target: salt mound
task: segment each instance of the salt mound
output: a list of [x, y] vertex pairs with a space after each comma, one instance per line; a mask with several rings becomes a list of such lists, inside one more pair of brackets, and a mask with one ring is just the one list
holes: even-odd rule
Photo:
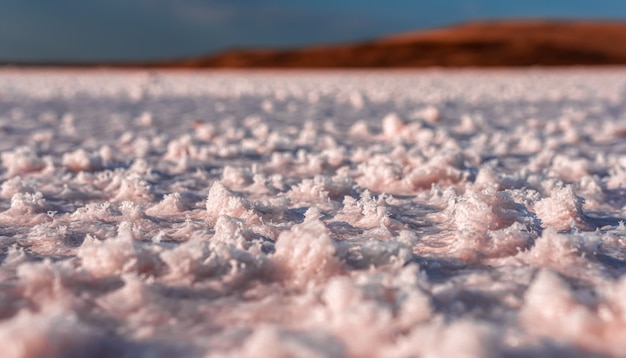
[[582, 207], [584, 202], [582, 198], [575, 195], [573, 188], [570, 186], [560, 188], [556, 188], [552, 190], [549, 197], [542, 199], [536, 203], [534, 208], [544, 227], [552, 227], [558, 230], [567, 230], [572, 228], [589, 229], [590, 225], [584, 217]]

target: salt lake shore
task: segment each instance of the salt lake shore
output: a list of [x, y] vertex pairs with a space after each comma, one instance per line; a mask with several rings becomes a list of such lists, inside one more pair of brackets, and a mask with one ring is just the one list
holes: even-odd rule
[[0, 349], [3, 357], [429, 357], [623, 356], [626, 351], [626, 83], [626, 69], [579, 69], [274, 72], [97, 71], [8, 69], [0, 71]]

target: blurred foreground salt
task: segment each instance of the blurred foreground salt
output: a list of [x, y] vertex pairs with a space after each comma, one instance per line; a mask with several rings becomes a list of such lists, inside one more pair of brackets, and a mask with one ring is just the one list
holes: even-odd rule
[[0, 270], [0, 342], [3, 357], [259, 357], [424, 357], [624, 355], [626, 344], [626, 226], [620, 222], [626, 217], [626, 69], [573, 70], [405, 72], [169, 73], [6, 70], [0, 73], [0, 184], [0, 246], [3, 252]]

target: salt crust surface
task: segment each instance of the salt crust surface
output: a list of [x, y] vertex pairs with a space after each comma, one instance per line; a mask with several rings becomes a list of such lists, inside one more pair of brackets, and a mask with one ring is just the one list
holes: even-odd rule
[[0, 342], [3, 357], [333, 357], [622, 356], [626, 350], [626, 226], [621, 222], [626, 215], [626, 69], [573, 70], [279, 73], [0, 71], [0, 248]]

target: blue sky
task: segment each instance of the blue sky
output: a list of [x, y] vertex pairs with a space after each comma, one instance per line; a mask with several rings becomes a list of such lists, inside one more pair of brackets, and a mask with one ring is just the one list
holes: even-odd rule
[[524, 18], [595, 19], [626, 20], [626, 0], [528, 0], [524, 1], [502, 0], [368, 0], [170, 0], [0, 0], [0, 60], [27, 61], [131, 60], [181, 57], [209, 53], [232, 48], [276, 46], [282, 47], [361, 40], [405, 31], [442, 26], [478, 19]]

